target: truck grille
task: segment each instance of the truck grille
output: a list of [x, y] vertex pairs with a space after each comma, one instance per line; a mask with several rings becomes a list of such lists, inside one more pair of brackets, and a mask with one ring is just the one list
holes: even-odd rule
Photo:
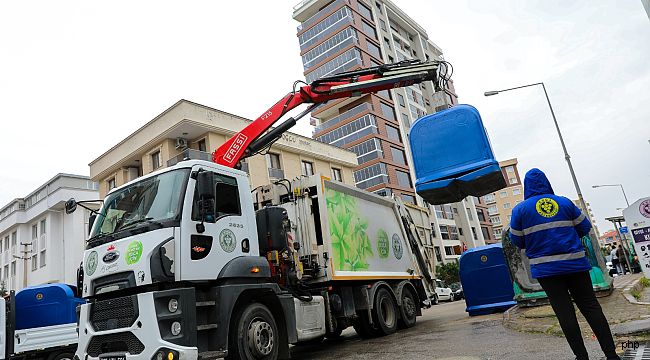
[[90, 312], [90, 321], [95, 331], [103, 331], [131, 327], [138, 317], [138, 303], [136, 295], [95, 302], [91, 305]]
[[92, 337], [87, 348], [87, 354], [93, 357], [97, 357], [102, 354], [113, 353], [128, 353], [132, 355], [141, 354], [145, 347], [138, 339], [135, 335], [129, 332], [124, 332], [122, 333], [118, 333], [95, 336]]

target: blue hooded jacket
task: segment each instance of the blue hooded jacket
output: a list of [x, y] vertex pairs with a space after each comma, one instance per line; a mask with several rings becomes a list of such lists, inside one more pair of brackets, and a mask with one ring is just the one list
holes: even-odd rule
[[510, 225], [510, 239], [518, 247], [526, 250], [526, 255], [530, 260], [532, 278], [539, 278], [590, 270], [591, 266], [585, 254], [585, 250], [580, 238], [588, 234], [591, 227], [589, 220], [572, 201], [565, 197], [555, 195], [546, 175], [539, 169], [534, 168], [526, 173], [524, 183], [524, 200], [513, 209]]

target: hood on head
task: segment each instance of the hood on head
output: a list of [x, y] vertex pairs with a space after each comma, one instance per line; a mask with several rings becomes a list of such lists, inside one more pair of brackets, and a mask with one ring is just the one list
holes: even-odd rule
[[550, 194], [555, 194], [550, 183], [545, 174], [540, 170], [536, 168], [533, 168], [526, 173], [524, 181], [524, 200], [537, 195]]

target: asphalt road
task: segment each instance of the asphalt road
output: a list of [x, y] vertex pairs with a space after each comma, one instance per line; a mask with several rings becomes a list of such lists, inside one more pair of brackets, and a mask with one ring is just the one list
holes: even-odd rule
[[[345, 329], [340, 340], [326, 340], [318, 345], [304, 345], [293, 347], [291, 356], [295, 359], [370, 359], [374, 360], [389, 359], [429, 359], [460, 360], [493, 359], [493, 360], [520, 359], [532, 360], [537, 359], [574, 359], [564, 338], [538, 334], [521, 333], [504, 328], [501, 324], [502, 314], [473, 317], [469, 317], [465, 311], [465, 304], [463, 300], [450, 303], [443, 303], [424, 311], [423, 317], [418, 317], [418, 323], [412, 329], [402, 330], [390, 336], [366, 340], [360, 339], [352, 328]], [[590, 339], [585, 341], [592, 359], [599, 359], [603, 356], [596, 341]]]

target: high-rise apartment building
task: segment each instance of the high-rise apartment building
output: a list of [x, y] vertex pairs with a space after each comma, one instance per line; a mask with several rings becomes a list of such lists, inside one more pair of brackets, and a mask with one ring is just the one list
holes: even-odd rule
[[[597, 226], [594, 214], [589, 202], [585, 201], [585, 203], [587, 207], [587, 214], [588, 218], [592, 225], [595, 234], [600, 237], [600, 233]], [[578, 208], [582, 209], [579, 199], [574, 199], [573, 202]]]
[[[429, 82], [355, 98], [332, 101], [311, 113], [316, 125], [313, 135], [317, 140], [351, 150], [356, 154], [359, 165], [353, 172], [356, 186], [384, 196], [396, 195], [409, 202], [422, 206], [428, 205], [415, 194], [411, 152], [408, 143], [408, 134], [412, 123], [420, 117], [451, 106], [458, 103], [452, 81], [444, 91], [435, 92], [433, 84]], [[368, 1], [364, 0], [305, 0], [294, 7], [293, 18], [300, 22], [297, 33], [306, 81], [311, 82], [321, 77], [341, 72], [406, 60], [442, 60], [442, 50], [430, 40], [425, 30], [408, 15], [389, 0]], [[467, 198], [461, 202], [430, 209], [438, 215], [433, 217], [434, 241], [439, 261], [458, 257], [463, 249], [483, 245], [493, 239], [491, 224], [487, 221], [485, 204], [477, 199]]]
[[517, 167], [517, 159], [515, 158], [499, 162], [507, 187], [496, 192], [483, 196], [483, 199], [487, 205], [488, 216], [493, 228], [494, 236], [497, 241], [501, 240], [503, 231], [509, 226], [512, 210], [518, 203], [522, 202], [524, 198], [522, 182]]

